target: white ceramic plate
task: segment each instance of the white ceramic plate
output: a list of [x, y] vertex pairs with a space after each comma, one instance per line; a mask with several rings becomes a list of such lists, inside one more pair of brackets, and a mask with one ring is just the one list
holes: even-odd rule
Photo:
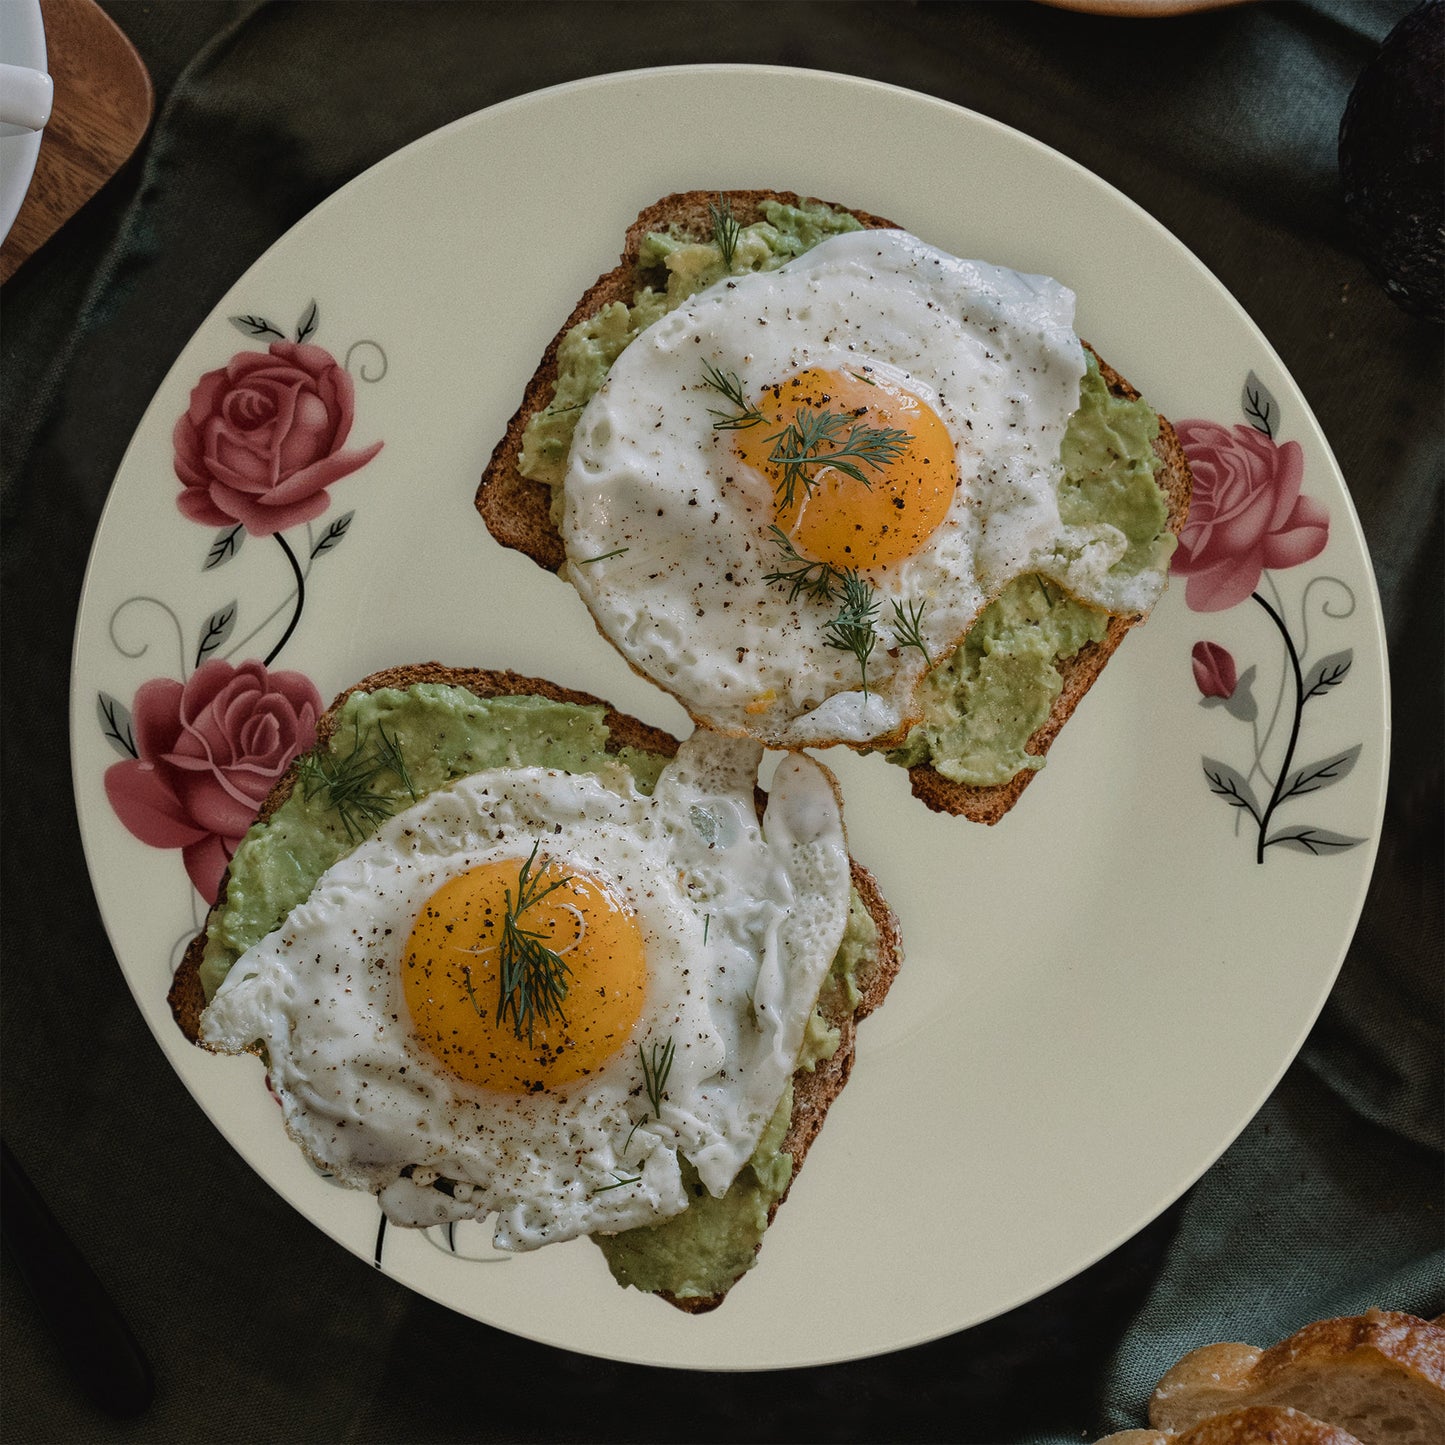
[[[7, 235], [22, 205], [38, 159], [42, 133], [7, 124], [0, 126], [0, 242]], [[0, 59], [6, 63], [45, 71], [47, 62], [44, 28], [38, 0], [6, 0], [0, 7]]]
[[[375, 1202], [321, 1181], [288, 1143], [254, 1060], [212, 1057], [184, 1043], [164, 999], [181, 946], [205, 915], [182, 858], [205, 880], [218, 848], [199, 802], [168, 802], [149, 757], [171, 744], [181, 683], [206, 661], [273, 657], [272, 668], [304, 672], [325, 697], [377, 667], [427, 658], [535, 673], [603, 696], [650, 721], [679, 729], [683, 715], [603, 645], [571, 590], [491, 540], [471, 507], [475, 483], [544, 346], [642, 207], [673, 189], [779, 187], [824, 196], [889, 216], [942, 248], [1060, 277], [1079, 293], [1079, 329], [1169, 417], [1212, 420], [1192, 433], [1208, 503], [1240, 512], [1211, 535], [1223, 569], [1186, 592], [1182, 577], [1105, 672], [1014, 813], [993, 830], [930, 814], [910, 799], [904, 773], [875, 758], [829, 755], [844, 784], [852, 851], [875, 871], [903, 922], [908, 958], [886, 1007], [862, 1028], [856, 1070], [752, 1271], [717, 1313], [692, 1319], [615, 1284], [586, 1240], [503, 1260], [473, 1225], [451, 1237], [387, 1231], [380, 1267], [452, 1308], [525, 1336], [600, 1355], [674, 1366], [753, 1368], [839, 1360], [906, 1346], [978, 1322], [1040, 1294], [1118, 1245], [1179, 1196], [1246, 1124], [1293, 1057], [1328, 993], [1361, 909], [1380, 826], [1387, 760], [1385, 652], [1376, 589], [1350, 497], [1307, 406], [1262, 335], [1197, 259], [1117, 191], [1034, 141], [950, 104], [867, 81], [784, 69], [706, 66], [614, 75], [525, 96], [453, 124], [380, 163], [299, 223], [238, 281], [184, 350], [153, 401], [123, 462], [95, 542], [76, 639], [72, 727], [77, 800], [93, 881], [117, 955], [156, 1038], [204, 1109], [261, 1175], [328, 1233], [371, 1262], [379, 1233]], [[226, 407], [217, 369], [245, 373], [276, 337], [321, 348], [356, 378], [350, 458], [321, 515], [272, 536], [237, 534], [181, 514], [177, 466], [204, 466], [177, 418]], [[1201, 613], [1226, 579], [1263, 599]], [[236, 719], [198, 728], [219, 749], [243, 730]], [[1278, 780], [1284, 797], [1270, 815], [1262, 864], [1257, 823]], [[309, 436], [326, 453], [337, 402]], [[1303, 472], [1303, 501], [1267, 492]], [[1293, 648], [1306, 694], [1297, 731]], [[108, 771], [131, 825], [123, 824], [104, 787]]]

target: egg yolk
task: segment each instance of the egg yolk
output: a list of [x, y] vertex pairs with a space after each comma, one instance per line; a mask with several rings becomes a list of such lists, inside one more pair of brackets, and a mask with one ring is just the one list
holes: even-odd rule
[[763, 421], [735, 432], [739, 458], [768, 479], [773, 489], [776, 521], [801, 555], [840, 569], [886, 566], [916, 554], [948, 513], [959, 479], [955, 451], [946, 427], [933, 408], [892, 379], [860, 367], [856, 372], [811, 368], [765, 390], [755, 409]]
[[[417, 1039], [453, 1073], [487, 1089], [510, 1094], [530, 1094], [570, 1084], [595, 1072], [626, 1046], [642, 1009], [646, 980], [644, 943], [636, 917], [606, 881], [534, 856], [478, 865], [450, 880], [427, 900], [414, 924], [401, 959], [403, 990]], [[503, 970], [524, 981], [504, 999]], [[546, 974], [559, 978], [562, 994], [547, 991]]]

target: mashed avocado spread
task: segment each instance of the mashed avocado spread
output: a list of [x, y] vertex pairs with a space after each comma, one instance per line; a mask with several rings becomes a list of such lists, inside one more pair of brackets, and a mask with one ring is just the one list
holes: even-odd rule
[[[1029, 738], [1044, 723], [1063, 684], [1056, 663], [1104, 637], [1109, 614], [1073, 598], [1054, 583], [1032, 575], [1014, 579], [982, 613], [962, 647], [930, 675], [925, 691], [925, 714], [901, 746], [885, 755], [905, 767], [926, 763], [951, 781], [983, 787], [1006, 782], [1023, 768], [1037, 769], [1044, 761], [1024, 749]], [[615, 301], [571, 328], [560, 347], [554, 400], [526, 426], [519, 464], [522, 475], [553, 487], [553, 521], [559, 520], [567, 457], [578, 416], [603, 382], [617, 356], [641, 331], [699, 290], [730, 274], [773, 270], [830, 235], [861, 228], [852, 216], [813, 201], [794, 206], [764, 202], [764, 220], [741, 230], [730, 271], [716, 243], [663, 232], [646, 237], [638, 265], [657, 274], [658, 284], [639, 287], [631, 305]], [[1170, 544], [1165, 497], [1155, 482], [1158, 418], [1144, 400], [1127, 401], [1110, 394], [1093, 355], [1087, 352], [1078, 408], [1069, 420], [1062, 448], [1061, 518], [1067, 525], [1116, 527], [1129, 544], [1113, 571], [1132, 576], [1160, 563]]]
[[[924, 714], [901, 748], [886, 753], [889, 760], [909, 767], [929, 761], [937, 772], [954, 782], [978, 786], [1002, 784], [1024, 768], [1038, 769], [1045, 759], [1025, 751], [1025, 743], [1046, 720], [1063, 683], [1055, 663], [1105, 636], [1109, 615], [1068, 595], [1055, 583], [1033, 574], [1014, 579], [981, 613], [960, 648], [928, 676], [923, 691]], [[1123, 532], [1129, 545], [1115, 568], [1131, 574], [1157, 564], [1161, 535], [1167, 538], [1165, 497], [1155, 483], [1157, 416], [1145, 402], [1124, 400], [1109, 393], [1094, 357], [1087, 353], [1079, 407], [1069, 420], [1062, 448], [1064, 479], [1060, 491], [1060, 513], [1066, 524], [1105, 521]]]
[[[382, 763], [371, 772], [368, 789], [384, 813], [400, 810], [454, 779], [495, 766], [538, 766], [594, 775], [617, 786], [631, 776], [639, 790], [650, 795], [667, 758], [628, 748], [608, 752], [604, 709], [527, 696], [480, 699], [460, 687], [424, 682], [410, 688], [352, 694], [343, 705], [326, 750], [333, 760], [380, 758], [377, 746], [395, 747], [400, 770]], [[773, 1204], [791, 1179], [792, 1158], [780, 1150], [792, 1108], [792, 1083], [750, 1160], [723, 1198], [714, 1199], [691, 1175], [687, 1182], [695, 1203], [664, 1226], [632, 1230], [601, 1242], [617, 1279], [645, 1290], [697, 1296], [723, 1291], [753, 1260]], [[305, 900], [322, 873], [356, 846], [368, 830], [353, 817], [349, 826], [324, 787], [307, 791], [303, 782], [267, 821], [254, 824], [231, 860], [225, 900], [212, 915], [200, 975], [209, 1001], [241, 953], [279, 926], [293, 907]], [[855, 891], [845, 932], [805, 1034], [798, 1068], [811, 1070], [837, 1050], [841, 1037], [824, 1016], [849, 1013], [859, 1000], [858, 979], [877, 961], [877, 927]]]

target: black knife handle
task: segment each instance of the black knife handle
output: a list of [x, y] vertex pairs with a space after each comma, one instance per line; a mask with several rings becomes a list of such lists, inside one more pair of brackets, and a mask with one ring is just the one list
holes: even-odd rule
[[65, 1366], [92, 1401], [113, 1416], [131, 1417], [146, 1409], [155, 1391], [150, 1364], [109, 1294], [58, 1222], [4, 1141], [0, 1139], [0, 1238], [35, 1300], [39, 1312], [58, 1343]]

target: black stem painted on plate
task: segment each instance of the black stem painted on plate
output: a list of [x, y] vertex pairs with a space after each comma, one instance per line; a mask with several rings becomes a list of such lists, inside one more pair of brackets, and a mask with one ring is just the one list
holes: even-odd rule
[[294, 552], [282, 534], [278, 532], [274, 536], [292, 567], [296, 582], [296, 602], [292, 617], [281, 638], [264, 660], [265, 665], [269, 666], [279, 654], [289, 640], [298, 623], [304, 606], [305, 596], [305, 581], [302, 569]]
[[1295, 680], [1295, 710], [1289, 741], [1270, 799], [1259, 821], [1259, 838], [1256, 853], [1256, 863], [1263, 864], [1268, 825], [1274, 811], [1280, 801], [1295, 751], [1300, 731], [1305, 697], [1301, 663], [1287, 626], [1276, 610], [1256, 591], [1252, 597], [1266, 612], [1278, 628], [1283, 638]]

